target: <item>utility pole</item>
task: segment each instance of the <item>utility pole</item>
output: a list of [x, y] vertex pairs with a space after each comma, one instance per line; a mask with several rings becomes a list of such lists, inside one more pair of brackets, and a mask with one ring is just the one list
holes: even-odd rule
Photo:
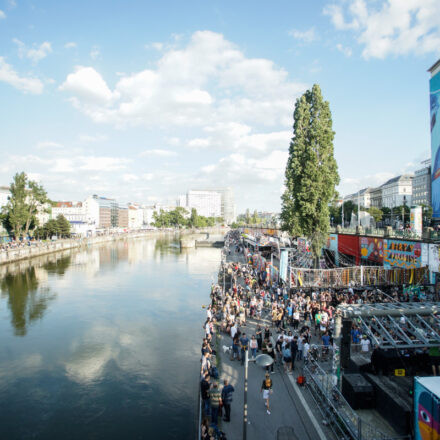
[[360, 189], [358, 192], [358, 217], [357, 215], [358, 219], [358, 228], [360, 225]]

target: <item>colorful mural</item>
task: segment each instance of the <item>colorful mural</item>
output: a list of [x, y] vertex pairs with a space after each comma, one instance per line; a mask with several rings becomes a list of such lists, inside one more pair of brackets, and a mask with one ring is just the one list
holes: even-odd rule
[[413, 242], [389, 239], [383, 239], [383, 245], [384, 249], [383, 254], [383, 264], [385, 268], [395, 267], [408, 268], [418, 268], [422, 266], [422, 248], [420, 242]]
[[379, 263], [383, 262], [383, 238], [364, 237], [360, 237], [360, 248], [361, 258]]

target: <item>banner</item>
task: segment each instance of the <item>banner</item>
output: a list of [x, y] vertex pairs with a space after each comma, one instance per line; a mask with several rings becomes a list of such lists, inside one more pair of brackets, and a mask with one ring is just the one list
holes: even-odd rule
[[423, 230], [422, 221], [422, 208], [421, 206], [417, 206], [413, 208], [411, 208], [410, 217], [410, 223], [411, 231], [415, 233], [420, 237], [422, 234], [422, 228]]
[[285, 283], [287, 279], [288, 257], [288, 252], [287, 250], [283, 250], [282, 252], [281, 250], [280, 269], [280, 277]]
[[383, 263], [385, 268], [396, 267], [406, 268], [409, 269], [422, 267], [422, 254], [421, 243], [389, 239], [383, 239], [384, 251]]
[[430, 78], [430, 118], [431, 140], [431, 183], [433, 218], [440, 219], [440, 71], [438, 71]]

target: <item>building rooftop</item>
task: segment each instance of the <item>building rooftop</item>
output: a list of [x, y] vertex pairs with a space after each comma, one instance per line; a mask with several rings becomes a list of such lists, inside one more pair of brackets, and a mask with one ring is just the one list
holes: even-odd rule
[[390, 179], [382, 185], [381, 185], [382, 187], [399, 181], [401, 180], [405, 180], [412, 179], [414, 176], [411, 174], [402, 174], [404, 175], [397, 176], [393, 178]]
[[428, 70], [432, 75], [432, 76], [435, 75], [440, 68], [440, 59], [436, 61]]

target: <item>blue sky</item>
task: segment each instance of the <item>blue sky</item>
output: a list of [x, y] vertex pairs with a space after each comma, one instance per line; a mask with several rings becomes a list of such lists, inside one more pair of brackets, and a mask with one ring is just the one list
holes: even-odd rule
[[341, 179], [339, 190], [342, 195], [379, 184], [399, 173], [414, 171], [430, 154], [428, 68], [440, 57], [440, 2], [433, 0], [395, 0], [237, 1], [154, 1], [77, 1], [73, 2], [0, 0], [0, 146], [2, 153], [0, 184], [9, 184], [14, 173], [23, 170], [43, 184], [53, 200], [81, 200], [93, 193], [146, 204], [171, 201], [189, 189], [232, 186], [235, 191], [238, 212], [250, 209], [279, 211], [293, 118], [295, 98], [317, 82], [330, 103], [336, 135], [334, 143]]

